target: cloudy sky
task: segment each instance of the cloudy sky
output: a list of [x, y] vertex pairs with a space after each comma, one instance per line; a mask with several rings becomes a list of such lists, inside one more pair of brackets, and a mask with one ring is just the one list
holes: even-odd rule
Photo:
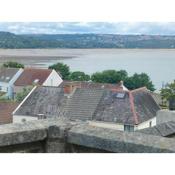
[[45, 22], [7, 22], [0, 22], [0, 31], [6, 31], [18, 34], [63, 34], [84, 33], [98, 33], [103, 34], [101, 33], [112, 34], [150, 34], [171, 35], [175, 35], [175, 22], [166, 22], [162, 23], [158, 22], [157, 23], [151, 22], [122, 22], [118, 23], [96, 22]]

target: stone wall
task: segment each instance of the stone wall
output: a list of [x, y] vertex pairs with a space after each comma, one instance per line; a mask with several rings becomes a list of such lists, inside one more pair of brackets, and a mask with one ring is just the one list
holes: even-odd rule
[[157, 125], [163, 123], [170, 121], [175, 121], [175, 111], [165, 110], [161, 110], [157, 112], [156, 119], [156, 123]]
[[60, 153], [83, 152], [112, 152], [127, 153], [158, 152], [175, 152], [175, 143], [174, 138], [166, 138], [157, 136], [147, 135], [141, 133], [131, 132], [125, 132], [97, 127], [91, 126], [85, 122], [73, 122], [61, 119], [53, 119], [49, 120], [42, 120], [27, 122], [23, 124], [9, 124], [0, 126], [0, 152], [32, 152], [55, 153]]

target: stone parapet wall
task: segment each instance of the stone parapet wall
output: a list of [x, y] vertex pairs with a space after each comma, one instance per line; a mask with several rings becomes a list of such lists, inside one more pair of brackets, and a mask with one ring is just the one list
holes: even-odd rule
[[73, 122], [61, 119], [52, 119], [50, 120], [40, 120], [29, 122], [22, 124], [9, 124], [0, 126], [0, 152], [32, 152], [55, 153], [82, 152], [114, 152], [125, 153], [132, 152], [130, 153], [159, 152], [175, 152], [175, 140], [172, 138], [166, 138], [157, 136], [147, 135], [142, 133], [134, 132], [124, 132], [110, 129], [91, 126], [85, 122]]

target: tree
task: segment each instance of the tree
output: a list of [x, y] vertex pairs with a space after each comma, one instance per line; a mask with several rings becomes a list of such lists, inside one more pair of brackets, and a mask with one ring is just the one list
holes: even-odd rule
[[20, 63], [11, 61], [7, 62], [6, 61], [3, 65], [3, 67], [10, 68], [24, 68], [24, 65]]
[[144, 86], [148, 88], [149, 90], [154, 91], [155, 89], [153, 84], [152, 81], [151, 81], [149, 76], [145, 73], [138, 74], [136, 73], [132, 76], [127, 78], [127, 81], [126, 79], [125, 84], [127, 88], [133, 90], [131, 89], [141, 88], [139, 87], [144, 87]]
[[29, 87], [27, 88], [23, 88], [22, 92], [17, 93], [16, 96], [16, 100], [17, 102], [21, 102], [29, 93], [32, 89], [34, 87]]
[[161, 89], [162, 105], [162, 106], [167, 107], [168, 105], [170, 110], [175, 110], [175, 82], [172, 83], [168, 84], [167, 85], [166, 87]]
[[168, 100], [175, 99], [175, 82], [174, 82], [170, 84], [169, 84], [164, 88], [161, 89], [161, 94], [162, 98]]
[[50, 66], [49, 65], [49, 69], [53, 69], [61, 74], [62, 78], [65, 80], [69, 78], [70, 73], [70, 69], [68, 65], [61, 63], [58, 63], [54, 64]]
[[90, 80], [90, 76], [84, 73], [85, 72], [76, 71], [74, 73], [73, 71], [70, 75], [70, 78], [68, 79], [75, 81], [89, 81]]
[[128, 75], [126, 71], [124, 70], [117, 71], [113, 70], [106, 70], [102, 72], [97, 72], [93, 74], [92, 73], [91, 79], [93, 82], [106, 83], [110, 83], [114, 84], [120, 82], [121, 80], [125, 81], [126, 80]]

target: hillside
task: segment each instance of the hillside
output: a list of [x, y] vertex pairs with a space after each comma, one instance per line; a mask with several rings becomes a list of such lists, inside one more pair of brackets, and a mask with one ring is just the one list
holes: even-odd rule
[[105, 34], [60, 34], [52, 35], [44, 34], [16, 35], [12, 33], [6, 32], [0, 32], [0, 48], [175, 48], [175, 36], [143, 35], [125, 35]]

